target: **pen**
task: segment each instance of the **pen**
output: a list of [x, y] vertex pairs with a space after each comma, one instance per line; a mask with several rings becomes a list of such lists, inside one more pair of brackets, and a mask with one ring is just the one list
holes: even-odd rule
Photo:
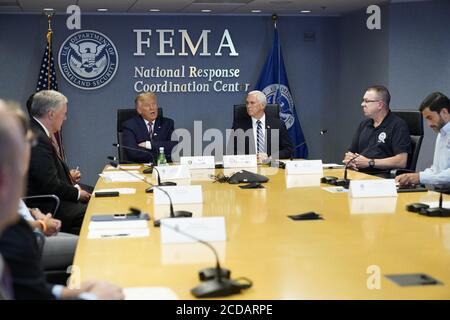
[[79, 166], [77, 166], [75, 170], [78, 171], [79, 171]]
[[125, 233], [123, 234], [113, 234], [101, 235], [102, 239], [104, 237], [114, 237], [118, 236], [116, 237], [124, 236], [128, 236], [130, 235]]

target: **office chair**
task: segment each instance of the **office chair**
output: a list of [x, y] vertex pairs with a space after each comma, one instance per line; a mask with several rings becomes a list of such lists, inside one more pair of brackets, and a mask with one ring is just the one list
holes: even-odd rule
[[22, 199], [29, 208], [36, 207], [34, 200], [39, 199], [47, 199], [54, 203], [54, 207], [51, 211], [53, 219], [54, 218], [56, 218], [56, 214], [60, 205], [60, 200], [58, 196], [51, 194], [47, 195], [39, 195], [22, 197]]
[[411, 152], [408, 158], [407, 167], [404, 169], [395, 169], [391, 171], [391, 177], [394, 177], [400, 174], [410, 172], [415, 172], [418, 159], [422, 142], [424, 137], [423, 118], [421, 112], [417, 110], [393, 110], [392, 113], [400, 117], [407, 123], [410, 134], [411, 142]]
[[[238, 105], [234, 105], [233, 114], [233, 122], [235, 123], [237, 119], [240, 119], [248, 116], [246, 109], [246, 105], [244, 104], [236, 104]], [[265, 113], [270, 117], [275, 117], [280, 120], [280, 114], [279, 116], [280, 110], [280, 106], [277, 104], [267, 104], [265, 108]]]
[[[129, 108], [125, 109], [118, 109], [117, 112], [117, 142], [119, 145], [118, 149], [118, 153], [119, 163], [121, 163], [128, 160], [126, 154], [123, 149], [122, 146], [123, 134], [122, 127], [122, 123], [128, 120], [137, 115], [136, 109], [134, 108]], [[163, 115], [163, 110], [162, 108], [158, 108], [158, 117], [162, 117]]]

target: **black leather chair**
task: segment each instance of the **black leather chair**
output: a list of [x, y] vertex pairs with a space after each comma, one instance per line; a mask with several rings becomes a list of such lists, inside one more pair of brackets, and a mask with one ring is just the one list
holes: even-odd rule
[[424, 135], [423, 118], [421, 112], [417, 110], [393, 110], [392, 113], [398, 116], [404, 120], [407, 124], [409, 129], [411, 141], [412, 150], [410, 155], [409, 155], [406, 169], [399, 169], [391, 171], [391, 176], [396, 176], [396, 175], [408, 172], [415, 172], [420, 150]]
[[[123, 162], [128, 160], [124, 151], [122, 147], [122, 137], [123, 133], [122, 128], [122, 123], [137, 115], [136, 109], [134, 108], [128, 108], [126, 109], [118, 109], [117, 112], [117, 142], [119, 145], [118, 149], [118, 153], [119, 163]], [[163, 116], [163, 112], [162, 108], [158, 108], [158, 117], [162, 117]]]
[[[247, 116], [246, 105], [244, 104], [236, 104], [238, 105], [234, 105], [233, 117], [233, 121], [236, 122], [236, 120]], [[280, 119], [279, 113], [280, 109], [279, 105], [277, 104], [267, 104], [265, 108], [265, 112], [268, 116], [273, 117]]]

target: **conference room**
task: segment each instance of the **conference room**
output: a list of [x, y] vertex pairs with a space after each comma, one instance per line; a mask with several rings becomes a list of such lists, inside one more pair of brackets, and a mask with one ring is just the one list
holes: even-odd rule
[[[31, 123], [30, 154], [22, 197], [29, 209], [37, 208], [62, 223], [51, 236], [43, 216], [33, 218], [38, 264], [43, 263], [40, 283], [57, 284], [45, 295], [21, 295], [25, 290], [15, 277], [18, 269], [0, 240], [0, 277], [5, 264], [12, 270], [12, 287], [17, 299], [62, 299], [201, 300], [205, 299], [248, 300], [448, 300], [450, 277], [449, 161], [448, 148], [450, 76], [447, 38], [449, 1], [303, 0], [287, 1], [149, 0], [88, 1], [0, 0], [0, 101], [6, 105], [17, 103]], [[51, 269], [46, 262], [49, 244], [60, 233], [68, 233], [66, 260]], [[43, 162], [45, 146], [58, 166], [57, 175]], [[13, 112], [0, 110], [6, 127]], [[13, 298], [8, 291], [0, 287], [0, 297]], [[67, 218], [68, 213], [77, 211], [77, 218]], [[9, 235], [6, 226], [0, 238]]]

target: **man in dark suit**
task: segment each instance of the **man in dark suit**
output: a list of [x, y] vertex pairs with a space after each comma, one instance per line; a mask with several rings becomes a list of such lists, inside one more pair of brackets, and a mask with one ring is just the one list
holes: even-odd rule
[[[58, 148], [52, 142], [52, 137], [53, 133], [60, 131], [63, 122], [66, 118], [67, 108], [67, 98], [59, 92], [49, 90], [45, 90], [35, 94], [33, 100], [31, 111], [32, 118], [31, 125], [32, 130], [37, 139], [37, 145], [32, 148], [28, 178], [28, 184], [27, 195], [55, 194], [60, 198], [61, 202], [60, 206], [55, 216], [62, 221], [62, 231], [78, 234], [80, 229], [86, 208], [86, 204], [90, 198], [90, 193], [84, 190], [77, 184], [79, 180], [79, 175], [73, 175], [59, 153]], [[51, 211], [50, 203], [40, 200], [36, 200], [29, 203], [33, 206], [39, 207], [44, 212]]]
[[143, 150], [141, 151], [124, 149], [128, 161], [132, 161], [138, 163], [143, 163], [156, 162], [160, 147], [164, 147], [164, 152], [168, 161], [171, 161], [171, 153], [178, 141], [171, 141], [172, 134], [174, 130], [174, 121], [168, 118], [158, 117], [158, 109], [157, 98], [154, 93], [147, 92], [138, 95], [135, 99], [135, 105], [138, 115], [126, 121], [122, 124], [123, 136], [123, 145], [131, 148]]
[[22, 192], [29, 158], [32, 135], [27, 135], [26, 128], [20, 130], [17, 121], [18, 117], [11, 106], [7, 106], [0, 100], [0, 155], [0, 299], [63, 299], [123, 299], [122, 289], [116, 285], [99, 281], [92, 281], [80, 283], [79, 289], [72, 289], [59, 285], [52, 285], [47, 282], [42, 267], [40, 249], [29, 223], [17, 215], [17, 205]]
[[283, 159], [290, 158], [292, 154], [292, 145], [285, 125], [280, 119], [267, 116], [264, 111], [267, 104], [267, 100], [265, 94], [260, 91], [253, 91], [247, 94], [246, 105], [248, 117], [235, 120], [232, 127], [233, 133], [228, 148], [232, 150], [234, 154], [256, 154], [258, 163], [264, 163], [270, 161], [271, 157]]

